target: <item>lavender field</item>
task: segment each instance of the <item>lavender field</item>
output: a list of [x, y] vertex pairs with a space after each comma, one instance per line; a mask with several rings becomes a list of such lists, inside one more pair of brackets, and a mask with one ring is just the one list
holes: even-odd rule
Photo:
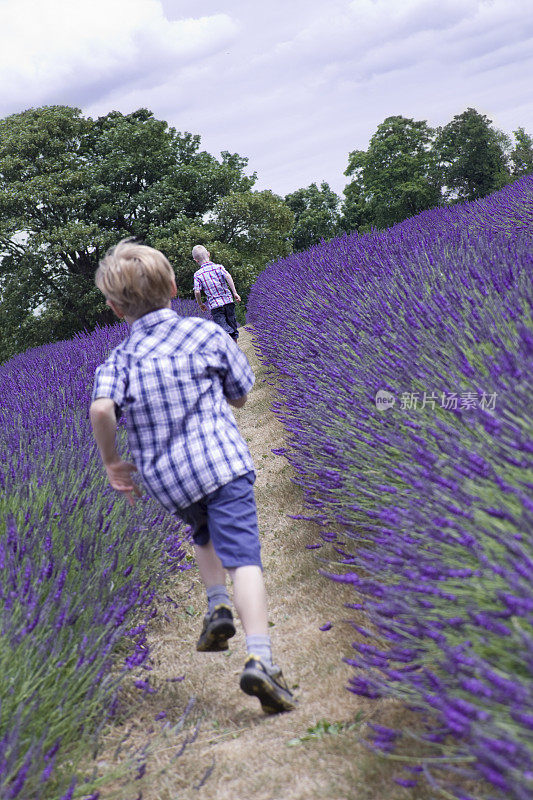
[[[430, 783], [437, 797], [530, 800], [533, 792], [533, 563], [531, 486], [533, 329], [530, 316], [533, 218], [533, 178], [526, 178], [479, 202], [426, 212], [381, 233], [340, 238], [271, 264], [258, 278], [248, 303], [248, 321], [279, 394], [274, 408], [288, 431], [285, 450], [325, 545], [337, 555], [336, 563], [323, 564], [332, 581], [353, 586], [354, 636], [350, 692], [370, 698], [394, 698], [414, 712], [410, 728], [370, 727], [369, 745], [384, 755], [406, 759], [402, 786]], [[150, 679], [146, 629], [168, 577], [188, 569], [181, 527], [146, 497], [125, 515], [125, 500], [108, 488], [87, 421], [94, 369], [126, 334], [125, 326], [117, 325], [29, 351], [0, 366], [0, 576], [2, 691], [0, 705], [0, 800], [63, 800], [99, 797], [97, 787], [83, 784], [83, 769], [79, 765], [114, 712], [121, 680], [129, 674], [142, 690]], [[181, 301], [176, 309], [183, 314], [195, 314], [195, 304]]]
[[355, 625], [350, 691], [369, 698], [396, 698], [413, 711], [418, 722], [401, 730], [371, 724], [370, 745], [383, 754], [406, 757], [404, 787], [427, 781], [438, 796], [457, 798], [508, 798], [528, 800], [533, 796], [533, 505], [531, 497], [533, 327], [531, 321], [533, 177], [527, 177], [478, 202], [429, 211], [380, 233], [340, 238], [270, 264], [255, 284], [248, 304], [248, 322], [253, 325], [256, 342], [280, 392], [274, 409], [288, 430], [286, 454], [304, 491], [310, 516], [319, 524], [322, 540], [334, 546], [339, 562], [328, 570], [333, 581], [353, 585], [353, 608], [366, 612], [367, 625]]
[[[76, 772], [76, 759], [90, 751], [99, 730], [112, 715], [121, 678], [133, 671], [141, 689], [149, 678], [145, 623], [156, 613], [155, 601], [168, 576], [188, 568], [180, 525], [146, 497], [125, 515], [125, 500], [108, 487], [90, 431], [88, 409], [95, 368], [124, 337], [128, 327], [121, 324], [29, 351], [0, 366], [0, 516], [5, 523], [0, 532], [0, 668], [3, 680], [0, 707], [0, 799], [99, 797], [98, 792], [86, 793]], [[184, 315], [195, 314], [195, 302], [177, 301], [176, 310]]]

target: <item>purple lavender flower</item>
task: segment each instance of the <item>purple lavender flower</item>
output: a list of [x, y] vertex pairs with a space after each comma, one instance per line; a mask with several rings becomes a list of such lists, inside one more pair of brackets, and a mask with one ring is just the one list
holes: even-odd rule
[[[533, 748], [530, 735], [533, 710], [533, 515], [529, 456], [533, 450], [530, 418], [533, 335], [528, 311], [532, 303], [533, 176], [529, 176], [478, 202], [428, 211], [383, 232], [337, 239], [270, 264], [254, 285], [248, 304], [248, 317], [263, 361], [277, 378], [278, 398], [273, 408], [287, 429], [286, 456], [305, 495], [310, 517], [320, 520], [319, 536], [326, 542], [342, 540], [340, 564], [330, 579], [353, 587], [358, 602], [350, 605], [364, 609], [370, 624], [356, 624], [380, 644], [373, 648], [357, 641], [348, 690], [370, 698], [391, 697], [411, 705], [434, 722], [423, 737], [437, 747], [455, 737], [456, 756], [471, 759], [462, 776], [491, 783], [484, 797], [524, 800], [532, 790], [521, 777], [533, 771]], [[458, 798], [468, 796], [456, 784], [454, 768], [443, 761], [443, 788]], [[391, 393], [397, 402], [386, 411], [378, 410], [373, 399], [381, 388]], [[518, 745], [513, 755], [498, 753], [487, 741]], [[375, 733], [375, 746], [390, 750], [390, 741]]]
[[[0, 797], [43, 794], [61, 759], [63, 747], [84, 733], [91, 735], [90, 725], [115, 709], [117, 681], [109, 677], [113, 665], [118, 676], [123, 675], [120, 650], [129, 645], [125, 658], [129, 666], [145, 666], [150, 651], [142, 637], [145, 621], [155, 613], [154, 594], [167, 575], [189, 568], [183, 546], [184, 533], [177, 521], [168, 517], [150, 500], [125, 513], [122, 501], [106, 484], [87, 418], [94, 369], [126, 334], [125, 326], [117, 325], [23, 353], [0, 366], [0, 489], [11, 512], [0, 532], [0, 626], [7, 655], [9, 692], [3, 693], [0, 708]], [[75, 781], [62, 797], [73, 797]]]

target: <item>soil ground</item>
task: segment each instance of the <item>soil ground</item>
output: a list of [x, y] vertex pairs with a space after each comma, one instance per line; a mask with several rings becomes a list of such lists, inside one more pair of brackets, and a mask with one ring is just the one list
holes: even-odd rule
[[[109, 765], [112, 752], [123, 735], [139, 749], [147, 742], [145, 777], [111, 792], [108, 796], [132, 798], [142, 789], [142, 800], [310, 800], [328, 798], [335, 800], [404, 800], [416, 796], [391, 781], [390, 768], [356, 741], [362, 725], [371, 718], [381, 721], [394, 710], [384, 702], [369, 702], [345, 690], [353, 669], [341, 659], [354, 653], [350, 644], [358, 636], [345, 619], [356, 614], [342, 605], [355, 599], [351, 590], [320, 575], [317, 555], [324, 551], [305, 548], [319, 541], [316, 527], [307, 521], [290, 519], [287, 515], [304, 513], [301, 491], [292, 480], [292, 469], [285, 459], [270, 452], [284, 444], [284, 429], [270, 410], [273, 392], [252, 344], [250, 333], [243, 330], [240, 343], [256, 374], [256, 383], [244, 408], [235, 411], [239, 427], [251, 450], [257, 473], [256, 492], [274, 657], [299, 698], [299, 708], [288, 714], [265, 717], [257, 700], [240, 692], [239, 677], [245, 658], [244, 635], [239, 623], [228, 653], [197, 653], [195, 647], [207, 601], [195, 567], [177, 577], [171, 589], [166, 611], [151, 627], [152, 670], [145, 675], [158, 691], [138, 699], [139, 691], [132, 688], [124, 692], [121, 716], [105, 736], [102, 758]], [[177, 757], [187, 737], [192, 738], [198, 725], [197, 737]], [[193, 705], [187, 717], [180, 721], [183, 710], [192, 697]], [[319, 630], [327, 622], [332, 624], [328, 631]], [[132, 717], [131, 705], [135, 697], [136, 711]], [[165, 712], [166, 718], [156, 721], [157, 715]]]

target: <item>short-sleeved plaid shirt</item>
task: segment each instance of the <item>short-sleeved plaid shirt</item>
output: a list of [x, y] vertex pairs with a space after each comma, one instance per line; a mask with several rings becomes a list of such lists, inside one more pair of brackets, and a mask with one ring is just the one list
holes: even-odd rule
[[96, 370], [92, 399], [111, 398], [119, 408], [125, 410], [129, 447], [136, 465], [150, 495], [172, 512], [189, 505], [254, 468], [248, 448], [240, 434], [226, 399], [237, 399], [248, 393], [254, 382], [254, 375], [244, 354], [217, 324], [194, 317], [180, 317], [170, 309], [158, 309], [134, 321], [129, 335]]
[[194, 274], [194, 291], [200, 292], [203, 288], [210, 309], [218, 307], [233, 302], [233, 296], [225, 280], [224, 272], [225, 268], [220, 264], [215, 264], [209, 261], [204, 263]]

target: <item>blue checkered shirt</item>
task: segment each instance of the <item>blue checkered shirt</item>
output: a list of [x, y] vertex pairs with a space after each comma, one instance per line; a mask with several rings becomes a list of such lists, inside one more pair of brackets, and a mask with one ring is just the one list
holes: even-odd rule
[[187, 506], [234, 479], [254, 469], [249, 451], [239, 432], [226, 398], [237, 399], [248, 393], [254, 382], [254, 375], [244, 354], [226, 333], [215, 323], [194, 317], [180, 317], [170, 309], [158, 309], [134, 321], [129, 335], [96, 370], [92, 399], [111, 398], [119, 408], [125, 410], [129, 446], [133, 459], [150, 495], [171, 512]]

